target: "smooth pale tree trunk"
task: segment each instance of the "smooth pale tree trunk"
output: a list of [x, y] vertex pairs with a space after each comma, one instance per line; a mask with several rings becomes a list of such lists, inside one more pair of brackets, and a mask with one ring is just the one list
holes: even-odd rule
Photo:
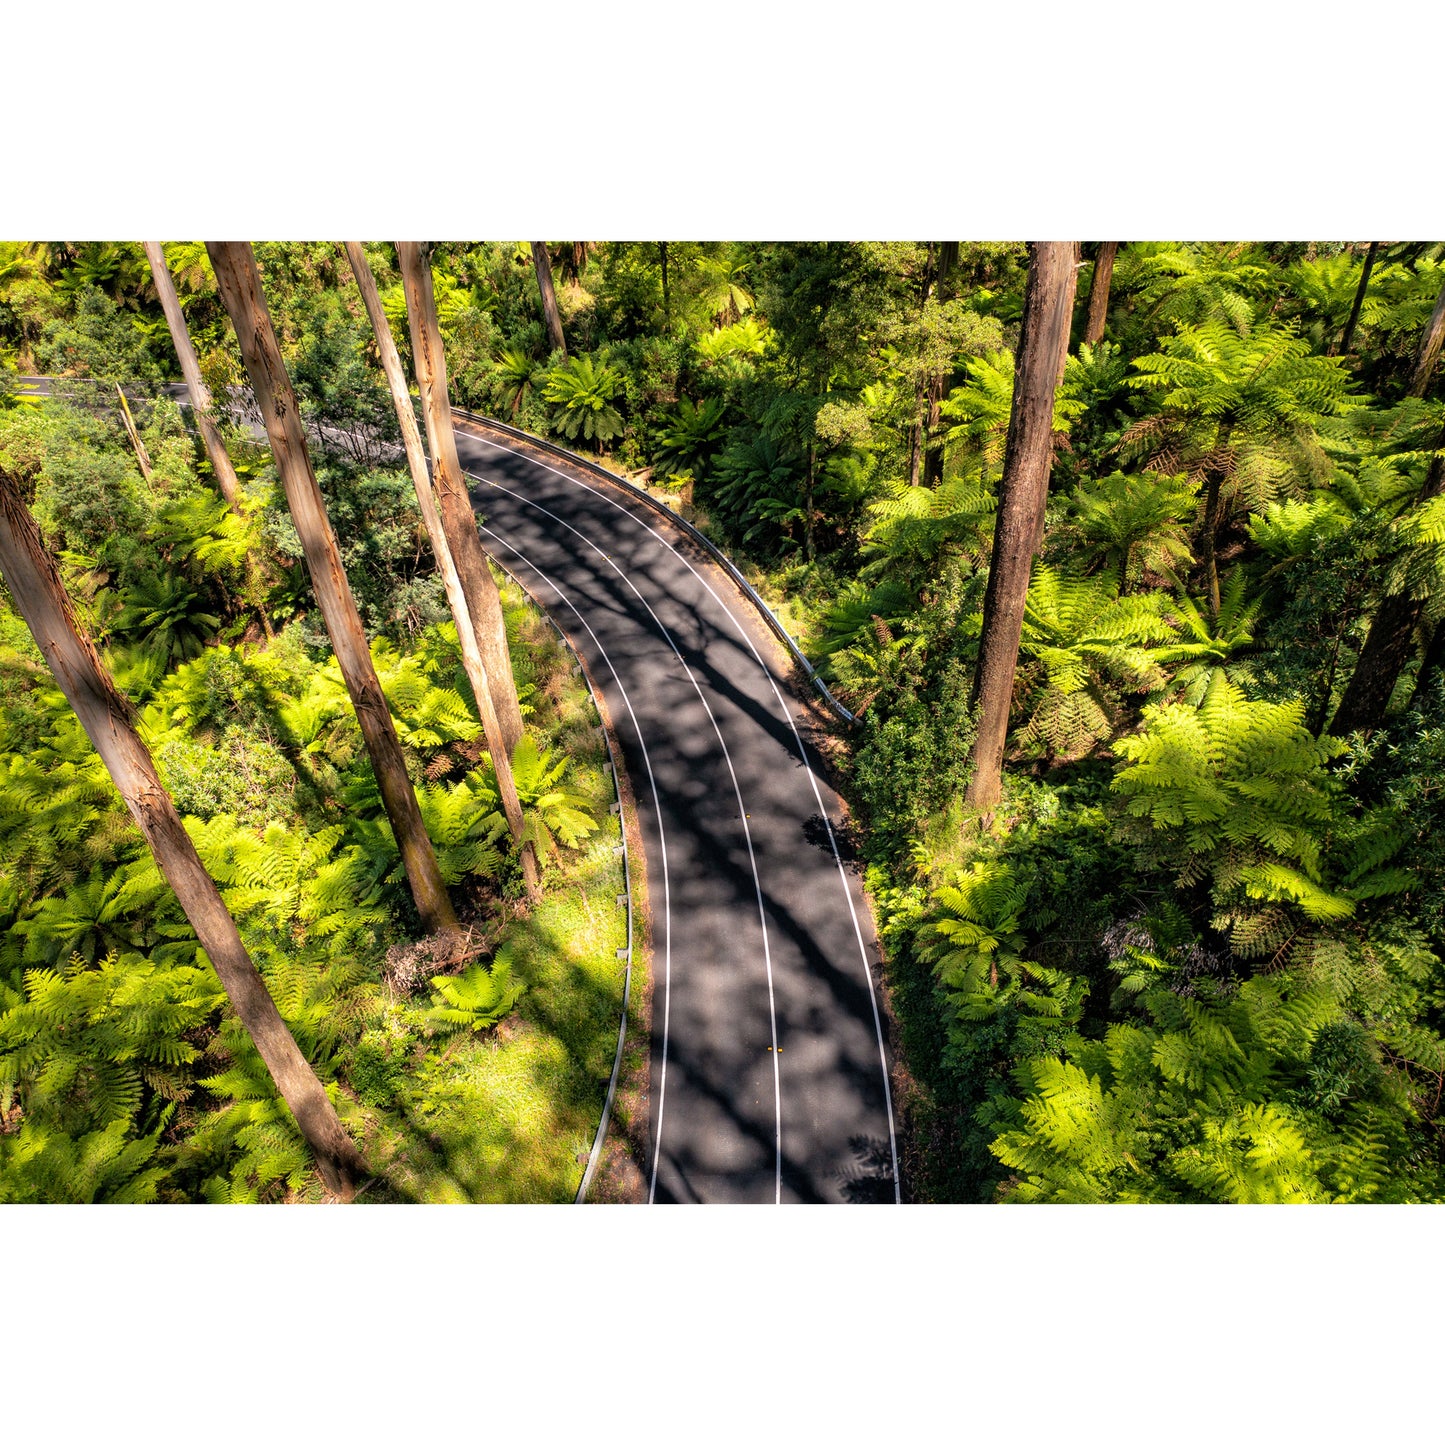
[[247, 951], [214, 882], [199, 857], [135, 727], [133, 709], [113, 683], [89, 638], [81, 632], [52, 558], [46, 552], [17, 480], [0, 470], [0, 567], [13, 599], [64, 694], [102, 760], [212, 964], [233, 1009], [248, 1032], [315, 1157], [326, 1187], [345, 1201], [351, 1199], [366, 1168], [312, 1068], [301, 1053]]
[[[1393, 593], [1383, 598], [1372, 621], [1354, 670], [1328, 731], [1337, 736], [1380, 726], [1400, 676], [1414, 653], [1416, 632], [1424, 610], [1424, 600]], [[1438, 455], [1431, 462], [1419, 500], [1424, 501], [1445, 491], [1445, 464]]]
[[1089, 304], [1083, 342], [1091, 346], [1097, 345], [1102, 339], [1106, 326], [1113, 269], [1120, 242], [1102, 242], [1094, 267], [1089, 296]]
[[459, 932], [459, 924], [422, 819], [398, 739], [311, 464], [297, 400], [282, 360], [250, 243], [206, 243], [222, 299], [233, 324], [301, 543], [312, 583], [342, 675], [350, 695], [423, 926], [428, 933]]
[[545, 322], [551, 350], [566, 356], [566, 345], [556, 296], [550, 258], [544, 242], [530, 242], [531, 249], [542, 303]]
[[116, 382], [116, 389], [121, 408], [124, 425], [136, 456], [141, 472], [147, 483], [151, 482], [152, 472], [150, 459], [142, 441], [120, 384]]
[[457, 452], [448, 395], [446, 361], [436, 318], [431, 272], [427, 257], [418, 243], [400, 241], [396, 246], [403, 279], [415, 365], [444, 531], [460, 579], [500, 726], [506, 758], [511, 759], [522, 736], [522, 721], [498, 589], [488, 564]]
[[[161, 244], [157, 242], [143, 242], [144, 249], [186, 385], [194, 417], [219, 489], [231, 510], [239, 517], [245, 516], [239, 479], [213, 416], [212, 397], [201, 376], [197, 357]], [[255, 554], [248, 552], [246, 561], [247, 575], [260, 621], [268, 638], [275, 636], [265, 606], [265, 586]]]
[[171, 275], [167, 267], [162, 246], [160, 242], [143, 242], [154, 283], [188, 390], [192, 410], [218, 487], [231, 509], [239, 515], [243, 514], [240, 484], [230, 457], [214, 420], [210, 392], [202, 380], [197, 357]]
[[1360, 279], [1353, 301], [1352, 307], [1339, 343], [1338, 350], [1333, 346], [1329, 349], [1329, 355], [1348, 354], [1368, 286], [1378, 249], [1379, 242], [1370, 242], [1367, 250]]
[[1428, 388], [1445, 339], [1445, 287], [1442, 287], [1420, 345], [1415, 366], [1407, 394], [1412, 397], [1423, 397]]
[[432, 492], [426, 457], [400, 358], [367, 259], [359, 242], [345, 242], [345, 248], [377, 341], [378, 349], [403, 436], [405, 450], [419, 505], [456, 626], [466, 674], [476, 699], [497, 780], [504, 812], [515, 844], [521, 852], [523, 870], [529, 892], [538, 888], [538, 867], [532, 847], [524, 838], [524, 820], [510, 761], [494, 705], [484, 662], [478, 649], [468, 606]]
[[1041, 544], [1046, 500], [1054, 449], [1053, 426], [1054, 397], [1066, 358], [1077, 281], [1075, 242], [1031, 242], [1012, 406], [984, 608], [979, 655], [970, 701], [979, 721], [973, 752], [974, 772], [966, 795], [969, 805], [982, 812], [992, 811], [1000, 799], [1002, 763], [1032, 560]]

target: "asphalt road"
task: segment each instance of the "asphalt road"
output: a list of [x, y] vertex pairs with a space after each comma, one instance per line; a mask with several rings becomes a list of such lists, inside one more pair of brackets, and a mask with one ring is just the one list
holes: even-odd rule
[[834, 830], [841, 811], [803, 739], [806, 710], [792, 695], [765, 635], [726, 576], [625, 488], [526, 453], [506, 435], [459, 423], [458, 444], [490, 552], [529, 590], [573, 643], [605, 698], [633, 784], [646, 854], [653, 925], [653, 1037], [649, 1198], [655, 1202], [899, 1202], [897, 1152], [875, 980], [877, 948], [858, 880], [841, 854]]

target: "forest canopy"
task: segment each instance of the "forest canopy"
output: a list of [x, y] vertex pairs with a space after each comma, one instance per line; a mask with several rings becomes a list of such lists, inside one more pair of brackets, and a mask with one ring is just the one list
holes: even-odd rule
[[[1030, 556], [997, 807], [967, 806], [980, 716], [975, 681], [1015, 406], [1031, 255], [1023, 243], [492, 242], [435, 245], [429, 265], [453, 402], [571, 446], [668, 499], [745, 566], [860, 723], [838, 739], [858, 850], [881, 927], [903, 1071], [907, 1183], [917, 1200], [1406, 1201], [1445, 1195], [1439, 1114], [1445, 1082], [1445, 852], [1435, 836], [1445, 752], [1445, 244], [1432, 242], [1086, 243], [1076, 255], [1077, 295], [1052, 408], [1041, 538]], [[235, 406], [224, 423], [246, 504], [228, 508], [188, 418], [163, 393], [179, 369], [141, 248], [121, 242], [0, 245], [0, 440], [83, 620], [139, 710], [156, 762], [312, 1060], [363, 1059], [332, 1071], [362, 1100], [394, 1064], [354, 981], [378, 990], [390, 929], [412, 917], [272, 464]], [[304, 1188], [305, 1163], [218, 1015], [215, 989], [18, 617], [0, 610], [0, 724], [5, 731], [0, 882], [0, 1187], [33, 1198], [83, 1176], [94, 1197], [264, 1197], [277, 1179]], [[255, 247], [326, 504], [447, 882], [488, 906], [519, 888], [434, 562], [421, 532], [369, 323], [337, 245]], [[244, 395], [245, 369], [203, 245], [166, 243], [203, 380], [219, 398]], [[507, 1003], [507, 973], [430, 999], [413, 1035]], [[365, 251], [402, 361], [414, 367], [405, 286], [390, 246]], [[570, 797], [543, 808], [555, 778], [526, 801], [559, 850], [584, 842], [588, 808]], [[256, 876], [258, 844], [273, 858], [309, 858], [315, 883]], [[28, 400], [20, 375], [69, 377], [69, 399]], [[580, 746], [562, 730], [532, 764], [539, 780]], [[461, 794], [490, 800], [465, 830], [455, 822]], [[137, 411], [139, 449], [128, 434], [116, 387]]]

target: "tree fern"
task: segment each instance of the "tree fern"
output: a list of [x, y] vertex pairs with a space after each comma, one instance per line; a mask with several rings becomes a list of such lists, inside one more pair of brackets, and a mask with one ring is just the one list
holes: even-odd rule
[[1143, 692], [1163, 681], [1154, 647], [1172, 635], [1154, 595], [1118, 597], [1112, 579], [1073, 577], [1040, 563], [1029, 582], [1020, 654], [1039, 663], [1042, 676], [1029, 697], [1030, 716], [1022, 737], [1043, 740], [1057, 754], [1074, 757], [1116, 729], [1121, 719], [1117, 700], [1121, 691]]
[[1324, 766], [1346, 749], [1338, 740], [1313, 738], [1303, 726], [1303, 703], [1252, 702], [1219, 671], [1211, 681], [1200, 707], [1166, 703], [1146, 709], [1144, 731], [1115, 745], [1124, 761], [1113, 781], [1148, 860], [1173, 866], [1184, 883], [1212, 874], [1218, 924], [1232, 931], [1236, 947], [1250, 953], [1264, 950], [1283, 925], [1251, 929], [1261, 910], [1242, 907], [1247, 898], [1293, 903], [1314, 919], [1349, 915], [1354, 905], [1323, 885], [1320, 864], [1326, 831], [1337, 819], [1337, 787]]

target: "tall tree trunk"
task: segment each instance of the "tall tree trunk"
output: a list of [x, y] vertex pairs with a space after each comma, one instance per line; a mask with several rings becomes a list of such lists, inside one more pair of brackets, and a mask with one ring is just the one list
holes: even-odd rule
[[966, 801], [981, 812], [994, 809], [1001, 795], [1001, 773], [1031, 562], [1042, 541], [1043, 520], [1054, 448], [1053, 423], [1054, 398], [1066, 356], [1076, 287], [1075, 243], [1031, 243], [1012, 406], [984, 608], [979, 656], [970, 701], [978, 716], [978, 731], [973, 751], [974, 770]]
[[188, 390], [191, 406], [218, 488], [233, 511], [241, 516], [243, 509], [239, 480], [213, 417], [212, 398], [201, 376], [197, 357], [171, 275], [166, 264], [161, 242], [143, 242], [154, 283]]
[[395, 244], [403, 280], [413, 352], [444, 531], [461, 583], [503, 738], [505, 755], [510, 761], [523, 732], [521, 712], [509, 653], [499, 591], [488, 564], [457, 451], [448, 395], [446, 360], [437, 323], [430, 266], [420, 244], [400, 241]]
[[[1357, 730], [1372, 730], [1382, 723], [1397, 682], [1414, 651], [1415, 635], [1426, 603], [1401, 593], [1384, 596], [1375, 614], [1349, 682], [1328, 731], [1338, 737]], [[1424, 501], [1445, 491], [1445, 465], [1438, 454], [1431, 462], [1419, 501]]]
[[348, 1201], [366, 1170], [354, 1143], [344, 1130], [321, 1083], [298, 1048], [247, 951], [214, 882], [201, 861], [137, 731], [131, 706], [115, 687], [89, 638], [80, 632], [53, 560], [46, 552], [17, 480], [0, 470], [0, 566], [13, 599], [57, 681], [96, 750], [190, 922], [231, 1003], [314, 1154], [327, 1188]]
[[249, 243], [206, 243], [223, 301], [232, 322], [304, 553], [313, 588], [358, 720], [423, 927], [429, 932], [459, 932], [459, 925], [423, 822], [398, 739], [311, 464], [296, 397], [283, 362], [261, 286], [260, 275]]
[[[157, 242], [143, 242], [153, 279], [187, 388], [191, 409], [218, 487], [231, 510], [240, 518], [245, 515], [239, 479], [213, 416], [212, 397], [201, 376], [197, 357], [161, 244]], [[246, 561], [247, 576], [253, 602], [268, 638], [275, 636], [265, 605], [265, 585], [256, 556], [248, 550]]]
[[1083, 342], [1091, 346], [1096, 345], [1102, 340], [1106, 326], [1113, 269], [1120, 242], [1102, 242], [1094, 267], [1090, 290], [1088, 311]]
[[1407, 394], [1412, 397], [1423, 397], [1428, 388], [1445, 339], [1445, 287], [1442, 287], [1420, 345], [1415, 366]]
[[1332, 345], [1327, 354], [1348, 354], [1353, 340], [1353, 336], [1367, 291], [1379, 244], [1378, 242], [1370, 242], [1367, 250], [1360, 279], [1348, 318], [1337, 349]]
[[941, 421], [941, 405], [947, 378], [941, 371], [931, 378], [928, 386], [926, 420], [923, 433], [923, 485], [936, 488], [943, 482], [944, 458], [942, 438], [936, 441]]
[[944, 286], [953, 270], [957, 267], [960, 256], [960, 243], [956, 241], [939, 242], [938, 281], [941, 295]]
[[670, 326], [670, 291], [669, 287], [668, 242], [658, 242], [661, 270], [661, 278], [665, 327]]
[[142, 474], [149, 485], [152, 477], [151, 463], [146, 449], [141, 439], [122, 388], [118, 382], [115, 385], [120, 404], [124, 426], [135, 453]]
[[377, 343], [379, 354], [401, 428], [407, 458], [419, 506], [456, 625], [466, 675], [474, 693], [498, 783], [503, 809], [515, 844], [521, 854], [524, 875], [529, 892], [535, 893], [539, 882], [538, 867], [532, 845], [524, 840], [524, 819], [507, 750], [461, 583], [433, 496], [426, 457], [400, 358], [366, 256], [359, 242], [344, 243]]
[[804, 507], [805, 551], [807, 562], [812, 563], [815, 559], [814, 510], [816, 453], [814, 442], [810, 440], [807, 448], [806, 463]]
[[544, 242], [530, 242], [551, 351], [567, 356], [566, 345], [555, 290], [550, 259]]
[[1428, 691], [1436, 677], [1445, 666], [1445, 622], [1435, 624], [1417, 675], [1410, 701], [1410, 708], [1422, 708], [1428, 700]]

